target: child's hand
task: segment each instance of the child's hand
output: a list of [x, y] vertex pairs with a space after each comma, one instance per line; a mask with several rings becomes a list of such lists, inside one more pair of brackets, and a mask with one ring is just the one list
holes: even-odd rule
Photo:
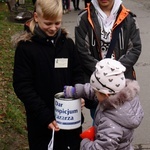
[[84, 131], [80, 134], [80, 136], [82, 139], [87, 138], [92, 141], [94, 141], [95, 133], [95, 129], [93, 125], [92, 127], [91, 127], [88, 129]]
[[64, 90], [63, 90], [65, 98], [73, 98], [75, 93], [75, 87], [71, 86], [64, 86]]
[[48, 125], [48, 129], [54, 130], [53, 129], [56, 131], [59, 131], [60, 130], [59, 126], [58, 126], [56, 121], [54, 120], [53, 122]]

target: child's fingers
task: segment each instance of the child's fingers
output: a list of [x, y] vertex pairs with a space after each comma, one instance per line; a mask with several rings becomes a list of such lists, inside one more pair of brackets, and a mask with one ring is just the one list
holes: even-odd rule
[[56, 121], [54, 121], [48, 125], [48, 129], [54, 130], [53, 129], [56, 131], [59, 131], [60, 130], [59, 126], [58, 126]]

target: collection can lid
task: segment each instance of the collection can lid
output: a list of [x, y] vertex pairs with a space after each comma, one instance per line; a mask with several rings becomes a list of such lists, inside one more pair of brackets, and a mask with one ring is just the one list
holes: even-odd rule
[[72, 100], [76, 100], [78, 99], [70, 98], [65, 98], [64, 92], [60, 92], [56, 94], [55, 93], [55, 98], [61, 100], [69, 100], [67, 101]]

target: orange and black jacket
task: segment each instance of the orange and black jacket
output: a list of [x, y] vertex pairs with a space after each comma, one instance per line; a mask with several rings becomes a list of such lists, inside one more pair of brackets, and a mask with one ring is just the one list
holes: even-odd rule
[[[75, 28], [75, 42], [77, 46], [79, 54], [80, 54], [80, 58], [82, 61], [83, 68], [85, 75], [85, 82], [88, 82], [90, 77], [92, 73], [95, 69], [96, 62], [102, 59], [101, 54], [101, 46], [100, 42], [101, 38], [101, 27], [98, 20], [97, 15], [96, 15], [94, 6], [90, 3], [89, 3], [86, 9], [81, 12], [78, 16], [77, 21], [77, 25]], [[122, 5], [121, 5], [115, 22], [112, 31], [113, 33], [120, 24], [121, 24], [121, 28], [119, 32], [115, 46], [113, 50], [113, 53], [115, 57], [115, 59], [120, 61], [126, 68], [125, 77], [131, 79], [135, 79], [135, 74], [133, 66], [134, 66], [138, 59], [140, 55], [141, 51], [141, 42], [139, 29], [137, 25], [136, 19], [136, 16]]]

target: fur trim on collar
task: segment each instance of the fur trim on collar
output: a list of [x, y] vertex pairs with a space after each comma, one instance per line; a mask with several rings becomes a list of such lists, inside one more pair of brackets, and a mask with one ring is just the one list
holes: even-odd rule
[[126, 79], [126, 84], [125, 88], [124, 88], [118, 93], [114, 95], [111, 95], [108, 99], [103, 101], [102, 104], [105, 109], [112, 107], [115, 108], [118, 106], [122, 105], [125, 101], [129, 101], [133, 99], [135, 99], [133, 98], [137, 96], [135, 95], [139, 95], [140, 88], [138, 82], [135, 80]]
[[[32, 33], [25, 30], [25, 31], [20, 32], [16, 34], [11, 37], [11, 42], [12, 42], [14, 47], [18, 47], [17, 46], [20, 41], [31, 41], [31, 39], [33, 35]], [[68, 33], [65, 28], [62, 28], [61, 30], [62, 34], [64, 34], [67, 38]]]
[[31, 38], [33, 35], [31, 32], [23, 31], [21, 32], [20, 32], [16, 34], [11, 37], [11, 42], [12, 42], [14, 47], [16, 47], [20, 41], [31, 41]]

